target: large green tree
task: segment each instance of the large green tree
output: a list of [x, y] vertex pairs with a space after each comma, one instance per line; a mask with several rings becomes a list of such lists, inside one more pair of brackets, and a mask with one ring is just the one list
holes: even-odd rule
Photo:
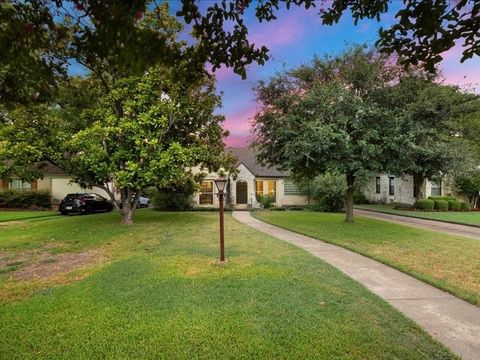
[[353, 223], [353, 198], [356, 179], [367, 171], [378, 171], [384, 168], [384, 153], [390, 115], [381, 102], [384, 90], [397, 74], [396, 67], [389, 64], [388, 59], [373, 51], [357, 46], [336, 57], [316, 58], [312, 63], [273, 77], [268, 83], [261, 82], [257, 89], [258, 100], [262, 107], [253, 120], [255, 144], [258, 149], [259, 160], [267, 164], [289, 170], [298, 177], [313, 178], [317, 175], [329, 172], [344, 174], [347, 183], [346, 200], [346, 220]]
[[[98, 23], [93, 15], [86, 19], [72, 16], [64, 21], [72, 40], [63, 50], [86, 70], [81, 78], [67, 76], [57, 79], [55, 93], [43, 103], [27, 106], [9, 107], [3, 113], [5, 121], [1, 127], [0, 154], [1, 163], [0, 172], [3, 177], [15, 175], [23, 177], [39, 175], [42, 160], [50, 160], [62, 166], [80, 184], [89, 187], [99, 187], [109, 193], [114, 203], [114, 185], [119, 189], [121, 202], [118, 207], [124, 224], [131, 224], [141, 190], [151, 186], [164, 186], [190, 181], [194, 175], [188, 170], [197, 165], [216, 169], [225, 163], [222, 138], [227, 134], [220, 125], [224, 118], [213, 113], [220, 105], [220, 98], [215, 94], [214, 79], [205, 72], [203, 60], [194, 57], [198, 49], [176, 39], [182, 26], [169, 14], [168, 4], [151, 8], [140, 8], [142, 17], [123, 13], [129, 4], [106, 2], [105, 7], [121, 14], [122, 19], [113, 18], [109, 21], [118, 21], [126, 27], [125, 37], [110, 33], [103, 20]], [[97, 10], [105, 8], [99, 2]], [[84, 9], [64, 9], [70, 12]]]
[[152, 186], [165, 187], [171, 185], [182, 186], [191, 182], [196, 176], [191, 170], [194, 166], [201, 165], [216, 169], [223, 163], [223, 146], [222, 139], [226, 132], [221, 128], [222, 116], [212, 114], [220, 104], [220, 99], [215, 94], [213, 80], [205, 76], [204, 80], [186, 84], [178, 81], [173, 70], [160, 67], [149, 68], [145, 75], [128, 77], [116, 82], [109, 93], [104, 96], [94, 108], [85, 110], [82, 115], [90, 118], [90, 125], [74, 134], [65, 144], [69, 154], [64, 162], [79, 184], [88, 187], [99, 187], [108, 193], [115, 205], [115, 189], [110, 185], [114, 184], [119, 189], [121, 202], [117, 207], [121, 214], [124, 224], [131, 224], [133, 215], [138, 203], [138, 198], [143, 190]]
[[453, 175], [467, 168], [472, 166], [473, 155], [471, 148], [461, 135], [460, 131], [463, 127], [462, 119], [470, 115], [478, 105], [479, 99], [477, 95], [463, 92], [456, 87], [439, 84], [420, 74], [407, 74], [385, 94], [384, 103], [396, 115], [395, 120], [391, 125], [391, 137], [387, 144], [386, 159], [386, 170], [390, 173], [401, 175], [412, 175], [414, 183], [414, 197], [419, 198], [424, 197], [421, 191], [423, 183], [427, 179], [438, 181], [442, 180], [448, 174]]

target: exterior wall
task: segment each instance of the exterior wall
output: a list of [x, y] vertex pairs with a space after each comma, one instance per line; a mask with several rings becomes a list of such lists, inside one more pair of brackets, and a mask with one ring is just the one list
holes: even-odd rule
[[[394, 202], [399, 203], [412, 204], [416, 201], [413, 195], [413, 176], [394, 177], [394, 194], [393, 196], [389, 194], [389, 174], [378, 174], [373, 176], [367, 184], [364, 190], [364, 194], [369, 202], [388, 203]], [[376, 177], [380, 176], [380, 193], [376, 193]]]
[[[241, 206], [256, 208], [260, 206], [256, 198], [256, 194], [255, 181], [276, 181], [276, 199], [275, 206], [304, 205], [308, 203], [308, 199], [306, 196], [294, 195], [285, 195], [284, 190], [284, 183], [285, 179], [281, 178], [257, 177], [252, 173], [242, 164], [237, 167], [238, 174], [236, 179], [230, 179], [230, 193], [232, 204], [238, 207], [243, 207]], [[245, 181], [247, 184], [247, 204], [237, 204], [236, 194], [237, 192], [237, 182]], [[196, 193], [194, 196], [194, 202], [197, 206], [214, 207], [218, 207], [217, 189], [214, 184], [213, 191], [214, 194], [213, 199], [213, 205], [200, 205], [199, 202], [200, 193]], [[205, 181], [213, 181], [219, 176], [215, 173], [210, 173], [205, 176]], [[193, 173], [201, 171], [198, 169], [193, 169]]]
[[45, 190], [51, 192], [51, 177], [45, 177], [42, 179], [37, 179], [37, 190]]
[[58, 202], [65, 197], [68, 193], [81, 193], [92, 192], [100, 195], [108, 199], [110, 199], [109, 195], [103, 190], [98, 188], [88, 189], [83, 188], [79, 185], [75, 183], [70, 183], [71, 178], [67, 177], [56, 176], [48, 178], [45, 176], [44, 180], [50, 179], [51, 188], [50, 189], [52, 200], [53, 203]]
[[277, 184], [276, 205], [279, 206], [302, 205], [304, 205], [308, 204], [308, 199], [306, 196], [296, 195], [285, 195], [284, 191], [285, 189], [285, 180], [286, 179], [282, 178], [281, 179], [277, 179]]
[[259, 204], [256, 199], [255, 188], [255, 176], [242, 164], [240, 164], [237, 169], [239, 172], [236, 179], [231, 181], [231, 194], [232, 204], [236, 204], [237, 200], [236, 199], [237, 182], [242, 181], [247, 182], [247, 205], [258, 208]]
[[[416, 200], [413, 195], [413, 176], [408, 175], [403, 177], [395, 177], [394, 183], [395, 191], [393, 196], [389, 195], [389, 174], [378, 174], [372, 177], [365, 187], [363, 192], [368, 201], [380, 203], [391, 203], [414, 204]], [[423, 197], [427, 198], [432, 195], [432, 181], [426, 180], [422, 186], [420, 191]], [[441, 190], [442, 195], [453, 195], [453, 190], [446, 181], [442, 181]], [[380, 193], [376, 193], [376, 177], [380, 176]]]

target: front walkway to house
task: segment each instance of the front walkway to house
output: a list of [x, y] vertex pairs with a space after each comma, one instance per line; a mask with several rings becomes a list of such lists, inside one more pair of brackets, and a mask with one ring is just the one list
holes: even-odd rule
[[399, 215], [395, 215], [360, 209], [355, 209], [354, 211], [355, 215], [363, 216], [381, 220], [384, 220], [400, 224], [424, 229], [428, 229], [450, 234], [463, 236], [476, 239], [480, 239], [480, 227], [456, 224], [433, 220], [410, 217]]
[[348, 276], [362, 284], [371, 291], [388, 302], [401, 312], [424, 328], [427, 332], [466, 360], [478, 360], [480, 352], [480, 308], [477, 307], [403, 273], [371, 259], [340, 247], [333, 245], [268, 224], [254, 218], [247, 211], [233, 211], [233, 217], [237, 220], [262, 232], [302, 248], [342, 271]]

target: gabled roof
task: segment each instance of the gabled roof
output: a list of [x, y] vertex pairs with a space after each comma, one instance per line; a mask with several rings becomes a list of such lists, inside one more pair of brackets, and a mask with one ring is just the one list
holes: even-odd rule
[[230, 153], [236, 157], [237, 161], [236, 165], [237, 167], [242, 164], [254, 175], [258, 177], [288, 177], [290, 172], [279, 170], [274, 168], [263, 166], [259, 164], [256, 158], [256, 154], [253, 148], [233, 148], [226, 148], [226, 151]]
[[66, 172], [61, 168], [57, 165], [49, 161], [45, 161], [37, 163], [40, 169], [40, 172], [44, 175], [66, 175]]

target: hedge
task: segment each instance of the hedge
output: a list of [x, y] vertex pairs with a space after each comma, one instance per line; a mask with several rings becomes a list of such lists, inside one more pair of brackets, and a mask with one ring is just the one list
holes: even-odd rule
[[421, 200], [417, 200], [415, 204], [415, 208], [425, 211], [431, 211], [434, 209], [434, 205], [435, 203], [433, 200], [429, 199], [419, 199]]
[[461, 201], [461, 210], [465, 211], [469, 211], [471, 210], [470, 207], [469, 203], [465, 202], [466, 201]]
[[458, 199], [452, 196], [431, 196], [427, 199], [435, 200], [433, 201], [440, 200], [445, 201], [454, 200], [458, 200]]
[[448, 211], [449, 207], [449, 202], [446, 200], [435, 200], [434, 202], [434, 206], [435, 210], [440, 211]]
[[24, 209], [31, 208], [49, 208], [51, 205], [51, 199], [50, 194], [47, 190], [33, 191], [3, 190], [5, 191], [0, 191], [0, 208], [20, 208]]
[[448, 201], [449, 207], [448, 205], [449, 210], [453, 211], [457, 211], [461, 210], [461, 201], [457, 200], [450, 200]]

